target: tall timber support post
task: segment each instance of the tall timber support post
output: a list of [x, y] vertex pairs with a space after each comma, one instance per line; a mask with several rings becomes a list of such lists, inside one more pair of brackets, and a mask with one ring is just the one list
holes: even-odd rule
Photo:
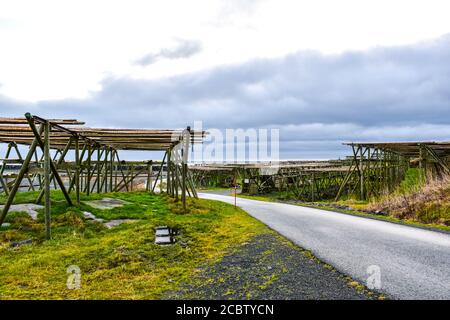
[[188, 168], [187, 166], [189, 150], [190, 134], [190, 127], [187, 128], [187, 129], [183, 131], [182, 138], [182, 144], [181, 142], [182, 147], [181, 151], [182, 161], [182, 195], [183, 209], [185, 213], [186, 211], [186, 206], [187, 178], [187, 174]]
[[48, 121], [43, 124], [44, 128], [44, 184], [45, 184], [44, 188], [45, 206], [45, 215], [44, 213], [45, 220], [46, 238], [49, 239], [51, 238], [51, 218], [50, 214], [51, 210], [50, 205], [51, 207], [50, 196], [50, 179], [51, 181], [50, 172], [50, 164], [51, 160], [50, 149], [50, 138], [49, 140], [50, 125]]
[[[197, 196], [187, 164], [190, 144], [200, 143], [206, 133], [204, 131], [192, 136], [189, 127], [183, 130], [86, 128], [81, 126], [85, 123], [71, 119], [45, 119], [27, 113], [24, 118], [0, 118], [0, 143], [9, 144], [0, 168], [0, 189], [7, 197], [4, 205], [0, 212], [0, 227], [3, 223], [19, 189], [33, 190], [37, 187], [39, 192], [35, 203], [39, 203], [44, 199], [44, 213], [46, 238], [51, 239], [51, 182], [54, 181], [54, 189], [59, 188], [68, 204], [80, 204], [82, 192], [88, 195], [95, 190], [99, 192], [133, 191], [135, 180], [143, 175], [147, 182], [146, 191], [154, 191], [158, 181], [161, 192], [165, 192], [171, 196], [177, 196], [181, 192], [184, 212], [187, 208], [186, 196]], [[165, 155], [162, 161], [126, 162], [119, 159], [118, 150], [165, 151]], [[12, 174], [6, 174], [7, 167], [14, 162], [20, 164], [19, 172]], [[23, 159], [17, 145], [28, 146], [27, 154]], [[153, 179], [153, 164], [161, 166], [157, 176]], [[12, 150], [16, 151], [18, 159], [9, 159]], [[72, 161], [66, 159], [72, 150]], [[168, 169], [164, 183], [164, 169]], [[21, 184], [25, 177], [27, 185]], [[37, 151], [41, 149], [41, 157]], [[69, 130], [66, 126], [73, 126]]]
[[194, 182], [188, 168], [189, 151], [191, 144], [199, 140], [194, 137], [195, 133], [193, 135], [190, 127], [188, 127], [182, 131], [180, 135], [175, 138], [172, 146], [168, 150], [163, 160], [167, 160], [167, 169], [166, 192], [177, 200], [179, 199], [179, 195], [180, 193], [184, 212], [187, 210], [187, 201], [186, 203], [187, 196], [197, 197]]

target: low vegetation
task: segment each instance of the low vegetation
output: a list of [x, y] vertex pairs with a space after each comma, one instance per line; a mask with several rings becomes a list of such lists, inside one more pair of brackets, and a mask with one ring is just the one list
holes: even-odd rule
[[[255, 235], [270, 232], [268, 228], [239, 209], [221, 202], [189, 199], [189, 212], [184, 215], [179, 202], [163, 195], [150, 194], [143, 192], [83, 195], [82, 200], [100, 199], [104, 197], [117, 198], [127, 201], [126, 205], [108, 210], [95, 209], [85, 204], [69, 207], [64, 201], [60, 192], [54, 191], [52, 195], [52, 240], [44, 241], [43, 213], [39, 212], [37, 220], [33, 220], [25, 213], [10, 213], [5, 221], [11, 225], [0, 229], [0, 299], [152, 299], [161, 297], [167, 291], [176, 290], [181, 283], [188, 282], [198, 271], [201, 265], [217, 262], [226, 254], [247, 241]], [[179, 231], [176, 244], [168, 246], [154, 245], [155, 227], [166, 225]], [[127, 223], [108, 229], [101, 223], [84, 219], [82, 211], [88, 211], [105, 220], [120, 219], [136, 219], [136, 222]], [[67, 289], [67, 268], [72, 265], [79, 266], [81, 273], [81, 288], [73, 290]], [[18, 193], [17, 203], [33, 202], [37, 193]], [[14, 242], [31, 239], [33, 243], [12, 247]], [[6, 199], [0, 196], [0, 204]]]
[[379, 210], [387, 212], [392, 216], [396, 218], [415, 221], [427, 224], [436, 224], [446, 226], [450, 226], [450, 177], [448, 176], [438, 179], [431, 179], [426, 183], [421, 183], [419, 177], [418, 173], [413, 171], [409, 173], [406, 178], [395, 193], [386, 196], [377, 201], [373, 201], [367, 206], [371, 210]]

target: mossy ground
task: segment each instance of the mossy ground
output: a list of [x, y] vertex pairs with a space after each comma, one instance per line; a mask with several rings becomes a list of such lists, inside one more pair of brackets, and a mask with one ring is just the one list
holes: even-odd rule
[[[39, 211], [38, 220], [34, 221], [24, 213], [12, 213], [6, 217], [11, 226], [0, 229], [0, 299], [156, 299], [162, 297], [164, 292], [176, 290], [181, 283], [187, 283], [198, 272], [201, 265], [217, 262], [225, 255], [258, 234], [270, 232], [268, 228], [238, 208], [221, 202], [189, 199], [189, 212], [184, 215], [180, 203], [166, 196], [141, 192], [82, 195], [82, 200], [100, 199], [106, 197], [123, 199], [131, 204], [109, 210], [98, 210], [83, 204], [69, 208], [60, 192], [54, 191], [52, 195], [52, 240], [44, 241], [43, 213]], [[169, 246], [154, 245], [154, 227], [167, 224], [180, 232], [176, 244]], [[109, 229], [97, 222], [85, 221], [81, 211], [88, 211], [105, 220], [120, 219], [139, 219], [135, 222], [128, 223]], [[81, 289], [69, 290], [67, 286], [67, 267], [77, 265], [81, 271]], [[33, 202], [37, 194], [33, 192], [18, 193], [15, 204]], [[33, 244], [11, 248], [11, 242], [24, 239], [33, 239]], [[5, 202], [5, 197], [0, 195], [0, 203]]]

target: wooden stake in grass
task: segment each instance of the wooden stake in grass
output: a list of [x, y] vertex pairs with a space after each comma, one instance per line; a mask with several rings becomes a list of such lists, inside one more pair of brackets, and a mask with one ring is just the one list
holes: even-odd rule
[[50, 153], [50, 144], [49, 137], [50, 125], [47, 121], [44, 125], [44, 179], [45, 201], [45, 221], [46, 235], [46, 239], [51, 239], [51, 223], [50, 218], [51, 220], [50, 212], [51, 208], [50, 197], [50, 160], [51, 162]]
[[79, 140], [77, 136], [75, 139], [75, 184], [76, 198], [77, 204], [80, 204], [80, 161], [79, 144]]

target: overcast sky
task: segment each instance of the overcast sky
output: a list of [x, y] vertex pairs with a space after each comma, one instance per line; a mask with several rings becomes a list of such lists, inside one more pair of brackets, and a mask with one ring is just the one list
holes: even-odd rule
[[159, 128], [184, 127], [202, 119], [205, 127], [230, 128], [280, 128], [281, 158], [333, 158], [345, 155], [349, 151], [340, 144], [344, 141], [370, 140], [450, 140], [450, 1], [383, 1], [218, 0], [110, 1], [41, 1], [0, 0], [0, 116], [20, 116], [29, 111], [41, 116], [76, 118], [86, 121], [88, 126]]

